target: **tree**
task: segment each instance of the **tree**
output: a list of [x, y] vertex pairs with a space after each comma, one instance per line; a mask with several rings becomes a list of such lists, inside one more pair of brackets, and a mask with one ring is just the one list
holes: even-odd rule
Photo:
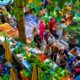
[[15, 6], [14, 5], [14, 10], [13, 10], [15, 15], [17, 19], [17, 28], [19, 32], [19, 37], [20, 41], [24, 42], [25, 43], [26, 43], [26, 39], [25, 26], [24, 13], [24, 9], [23, 11], [24, 5], [24, 1], [26, 0], [14, 0]]

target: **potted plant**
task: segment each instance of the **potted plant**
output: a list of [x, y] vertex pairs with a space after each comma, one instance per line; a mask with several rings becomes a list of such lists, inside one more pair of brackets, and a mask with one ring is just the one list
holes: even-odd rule
[[78, 24], [74, 26], [69, 26], [65, 29], [68, 33], [69, 41], [71, 47], [75, 47], [76, 45], [77, 43], [78, 45], [78, 39], [77, 39], [79, 35], [80, 37], [80, 26]]
[[26, 69], [23, 69], [20, 73], [22, 80], [31, 80], [31, 78], [32, 74]]

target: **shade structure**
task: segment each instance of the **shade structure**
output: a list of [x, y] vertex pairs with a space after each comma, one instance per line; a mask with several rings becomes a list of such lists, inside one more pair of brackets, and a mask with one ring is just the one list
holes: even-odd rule
[[12, 55], [10, 50], [10, 46], [8, 42], [6, 40], [3, 45], [4, 45], [5, 51], [5, 59], [9, 62], [11, 62], [12, 58]]
[[[4, 5], [8, 4], [10, 0], [0, 0], [0, 6], [3, 5]], [[10, 2], [13, 3], [13, 0]]]
[[36, 65], [34, 65], [32, 75], [32, 80], [37, 80], [37, 69]]
[[13, 68], [11, 68], [10, 71], [10, 80], [18, 80], [17, 76]]

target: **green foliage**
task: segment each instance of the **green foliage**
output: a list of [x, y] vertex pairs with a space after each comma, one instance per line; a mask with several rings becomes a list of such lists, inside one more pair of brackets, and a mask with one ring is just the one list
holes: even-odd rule
[[2, 76], [2, 80], [11, 80], [9, 79], [10, 77], [9, 76], [5, 74], [5, 75]]
[[33, 40], [32, 43], [31, 42], [30, 47], [35, 48], [36, 46], [36, 44]]
[[61, 80], [61, 78], [67, 76], [68, 74], [68, 70], [63, 70], [62, 68], [58, 68], [54, 73], [53, 76], [55, 80]]
[[14, 54], [18, 54], [26, 52], [25, 51], [25, 49], [21, 47], [17, 47], [19, 48], [15, 48], [13, 52]]
[[23, 69], [22, 72], [23, 75], [28, 78], [31, 78], [32, 74], [26, 69]]
[[74, 26], [69, 26], [65, 29], [69, 34], [70, 36], [74, 37], [78, 37], [80, 34], [80, 26], [78, 25]]
[[35, 56], [37, 55], [30, 54], [32, 55], [27, 54], [25, 57], [25, 61], [26, 60], [31, 63], [36, 63], [40, 62], [39, 58], [37, 57]]
[[80, 17], [76, 17], [78, 18], [74, 18], [75, 23], [76, 22], [80, 22]]

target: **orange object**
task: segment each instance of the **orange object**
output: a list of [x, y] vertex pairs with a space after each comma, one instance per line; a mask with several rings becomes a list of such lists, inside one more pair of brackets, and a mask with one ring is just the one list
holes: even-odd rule
[[49, 57], [44, 54], [40, 54], [42, 55], [39, 55], [40, 61], [43, 62]]
[[69, 75], [67, 75], [67, 76], [61, 79], [62, 80], [66, 80], [70, 79], [71, 80], [75, 80]]
[[1, 24], [0, 27], [5, 31], [10, 30], [12, 27], [7, 23], [3, 24]]

